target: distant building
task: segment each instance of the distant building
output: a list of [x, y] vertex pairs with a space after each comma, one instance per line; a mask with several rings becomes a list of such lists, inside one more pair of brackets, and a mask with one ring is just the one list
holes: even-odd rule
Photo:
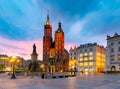
[[44, 29], [43, 44], [43, 60], [45, 68], [45, 71], [50, 72], [61, 72], [66, 71], [68, 70], [68, 66], [69, 56], [68, 52], [65, 51], [67, 51], [64, 47], [64, 33], [62, 29], [61, 22], [59, 22], [58, 27], [58, 28], [55, 32], [54, 37], [55, 35], [54, 40], [53, 42], [52, 33], [52, 26], [49, 19], [49, 15], [48, 14], [46, 24], [44, 25]]
[[77, 62], [76, 61], [77, 65], [75, 64], [75, 67], [76, 65], [78, 71], [81, 73], [90, 74], [88, 73], [92, 74], [96, 73], [100, 73], [104, 72], [105, 63], [106, 55], [105, 57], [106, 51], [104, 47], [99, 45], [96, 43], [87, 43], [89, 44], [80, 45], [79, 47], [72, 49], [71, 47], [70, 52], [70, 60], [73, 59], [79, 60]]
[[5, 70], [8, 69], [6, 70], [11, 70], [11, 64], [9, 58], [9, 56], [1, 54], [0, 55], [0, 65], [4, 65], [5, 68], [3, 69]]
[[107, 36], [107, 47], [106, 52], [107, 50], [106, 54], [107, 58], [106, 59], [106, 70], [104, 71], [120, 71], [120, 35], [119, 35], [116, 33], [115, 32], [114, 36]]
[[73, 69], [77, 68], [78, 64], [78, 55], [77, 48], [76, 45], [73, 49], [72, 46], [69, 51], [69, 70], [75, 70]]
[[[10, 62], [11, 56], [7, 56], [7, 55], [0, 54], [0, 64], [3, 64], [5, 67], [5, 69], [3, 70], [7, 71], [11, 71], [12, 67], [12, 63]], [[16, 56], [16, 60], [19, 60], [18, 64], [17, 62], [16, 64], [19, 70], [23, 70], [23, 69], [25, 66], [25, 61], [22, 57], [18, 56]]]

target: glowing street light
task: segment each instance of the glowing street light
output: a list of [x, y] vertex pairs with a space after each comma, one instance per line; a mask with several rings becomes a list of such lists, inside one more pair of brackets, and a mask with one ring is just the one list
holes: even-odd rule
[[15, 64], [19, 62], [19, 59], [18, 61], [16, 56], [12, 56], [10, 59], [10, 61], [12, 64], [13, 71], [11, 79], [16, 79], [15, 72]]

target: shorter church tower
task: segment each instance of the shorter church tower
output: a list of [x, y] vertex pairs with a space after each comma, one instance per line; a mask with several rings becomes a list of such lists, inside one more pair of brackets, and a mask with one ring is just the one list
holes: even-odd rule
[[59, 22], [58, 27], [58, 28], [55, 32], [55, 52], [56, 50], [55, 54], [56, 52], [55, 56], [56, 54], [55, 58], [55, 62], [56, 70], [62, 72], [63, 71], [63, 67], [64, 55], [64, 33], [61, 26], [61, 22]]
[[33, 46], [33, 51], [31, 55], [31, 58], [33, 62], [36, 62], [38, 59], [38, 55], [36, 51], [36, 47], [35, 42]]

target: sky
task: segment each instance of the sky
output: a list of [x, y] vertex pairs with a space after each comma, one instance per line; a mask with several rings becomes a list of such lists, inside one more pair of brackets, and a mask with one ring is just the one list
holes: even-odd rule
[[37, 53], [39, 54], [39, 58], [38, 59], [42, 60], [42, 47], [44, 31], [44, 23], [45, 25], [47, 15], [49, 9], [49, 13], [50, 21], [52, 25], [52, 34], [54, 38], [54, 32], [58, 27], [58, 22], [61, 21], [62, 23], [62, 28], [64, 32], [65, 36], [65, 48], [69, 51], [70, 47], [78, 46], [81, 44], [92, 43], [96, 42], [100, 45], [102, 45], [106, 48], [106, 36], [108, 35], [113, 36], [116, 31], [119, 35], [120, 33], [120, 0], [0, 0], [0, 54], [6, 54], [10, 56], [13, 55], [21, 56], [25, 58], [26, 60], [31, 58], [30, 54], [32, 53], [32, 47], [35, 42], [37, 49]]

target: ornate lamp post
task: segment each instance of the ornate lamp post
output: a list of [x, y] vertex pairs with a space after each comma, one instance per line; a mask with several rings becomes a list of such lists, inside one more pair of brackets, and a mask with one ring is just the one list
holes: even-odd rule
[[13, 71], [11, 79], [16, 79], [15, 72], [15, 64], [20, 61], [16, 59], [18, 58], [16, 56], [12, 56], [10, 59], [11, 64], [12, 62], [12, 67]]

